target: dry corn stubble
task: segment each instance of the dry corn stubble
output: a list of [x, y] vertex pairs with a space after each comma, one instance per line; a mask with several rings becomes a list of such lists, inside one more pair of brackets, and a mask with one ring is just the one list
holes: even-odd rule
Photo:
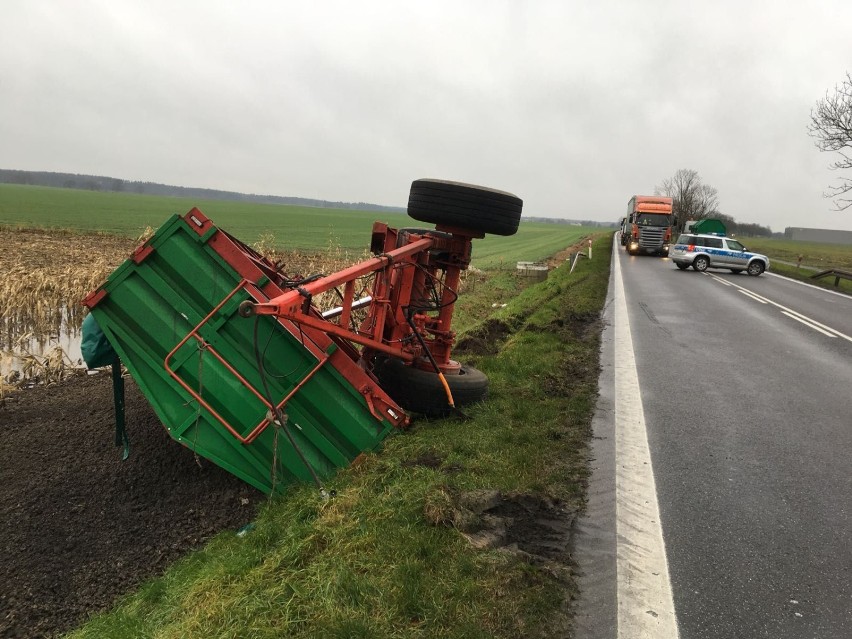
[[[15, 369], [0, 380], [0, 394], [24, 383], [57, 381], [74, 370], [75, 365], [61, 347], [52, 347], [43, 352], [38, 347], [61, 334], [77, 335], [86, 313], [79, 301], [96, 288], [142, 243], [153, 235], [154, 230], [149, 227], [136, 239], [105, 234], [8, 227], [0, 227], [0, 341], [0, 369], [9, 370], [11, 361], [16, 360]], [[275, 248], [275, 235], [268, 233], [260, 237], [254, 248], [281, 268], [293, 280], [317, 274], [329, 274], [350, 265], [354, 259], [334, 241], [323, 251], [282, 251]], [[323, 311], [338, 304], [339, 294], [330, 292], [312, 300]], [[368, 255], [353, 256], [355, 261], [365, 259]], [[361, 289], [367, 289], [369, 281], [364, 279]]]
[[135, 245], [132, 239], [100, 234], [81, 234], [59, 231], [2, 227], [0, 231], [0, 306], [0, 368], [7, 370], [15, 366], [4, 378], [0, 393], [22, 383], [58, 381], [76, 367], [61, 347], [46, 345], [62, 333], [74, 334], [78, 332], [85, 313], [79, 301], [105, 279], [109, 273], [129, 255]]
[[[341, 270], [370, 257], [369, 251], [365, 250], [359, 254], [354, 254], [343, 249], [335, 239], [330, 240], [325, 250], [313, 252], [307, 251], [287, 251], [276, 248], [276, 239], [273, 233], [263, 233], [251, 247], [271, 262], [279, 267], [279, 271], [291, 280], [298, 280], [317, 275], [327, 275]], [[342, 286], [340, 290], [332, 290], [314, 297], [311, 302], [321, 311], [326, 311], [338, 305], [342, 297]], [[368, 276], [359, 280], [355, 294], [356, 298], [369, 294], [372, 277]]]

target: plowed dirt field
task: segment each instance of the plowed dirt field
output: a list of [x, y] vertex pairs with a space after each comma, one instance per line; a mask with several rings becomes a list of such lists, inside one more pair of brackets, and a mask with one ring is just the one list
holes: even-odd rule
[[48, 638], [76, 627], [92, 613], [108, 608], [117, 599], [163, 571], [166, 566], [221, 531], [236, 530], [251, 521], [265, 496], [204, 459], [196, 460], [192, 452], [171, 439], [130, 377], [126, 381], [127, 428], [131, 447], [130, 459], [121, 462], [121, 449], [115, 447], [111, 381], [108, 373], [89, 375], [81, 373], [59, 383], [12, 392], [0, 399], [0, 560], [0, 637]]

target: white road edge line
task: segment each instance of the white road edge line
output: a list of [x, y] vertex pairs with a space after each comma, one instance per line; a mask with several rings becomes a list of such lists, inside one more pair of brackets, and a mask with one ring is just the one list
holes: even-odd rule
[[848, 294], [835, 291], [829, 289], [804, 282], [785, 276], [767, 271], [763, 275], [779, 278], [799, 285], [808, 287], [825, 293], [848, 298]]
[[825, 330], [815, 325], [808, 321], [790, 313], [786, 311], [782, 311], [782, 315], [783, 314], [809, 327], [810, 328], [830, 337], [834, 338], [838, 337], [836, 335]]
[[617, 547], [616, 551], [618, 639], [679, 639], [678, 628], [649, 447], [620, 265], [620, 260], [616, 255], [614, 273], [614, 348], [616, 355], [614, 367], [615, 385], [616, 514]]

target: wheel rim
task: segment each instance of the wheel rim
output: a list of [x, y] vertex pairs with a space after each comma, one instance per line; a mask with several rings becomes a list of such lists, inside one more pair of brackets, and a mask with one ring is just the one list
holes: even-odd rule
[[701, 257], [695, 259], [694, 265], [695, 269], [702, 272], [706, 270], [708, 266], [708, 262], [707, 258]]
[[748, 266], [748, 273], [751, 275], [759, 275], [762, 273], [763, 269], [762, 265], [758, 262], [754, 262]]

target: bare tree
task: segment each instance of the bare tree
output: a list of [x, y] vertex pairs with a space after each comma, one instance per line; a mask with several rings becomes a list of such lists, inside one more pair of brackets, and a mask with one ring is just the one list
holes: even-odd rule
[[[819, 100], [811, 112], [811, 121], [808, 127], [808, 132], [815, 140], [816, 147], [821, 151], [837, 152], [841, 157], [829, 166], [831, 170], [852, 170], [852, 75], [847, 71], [845, 80], [831, 92], [827, 91], [824, 99]], [[824, 197], [834, 198], [838, 211], [852, 206], [852, 200], [849, 196], [852, 191], [852, 178], [840, 177], [838, 186], [830, 186]]]
[[687, 220], [698, 220], [719, 215], [718, 208], [718, 192], [716, 188], [702, 183], [697, 171], [690, 169], [679, 169], [672, 177], [664, 180], [656, 189], [656, 193], [674, 198], [673, 211], [678, 220], [678, 225], [681, 229]]
[[718, 206], [718, 189], [707, 184], [700, 184], [697, 190], [694, 205], [694, 219], [702, 219], [712, 217], [719, 215]]

